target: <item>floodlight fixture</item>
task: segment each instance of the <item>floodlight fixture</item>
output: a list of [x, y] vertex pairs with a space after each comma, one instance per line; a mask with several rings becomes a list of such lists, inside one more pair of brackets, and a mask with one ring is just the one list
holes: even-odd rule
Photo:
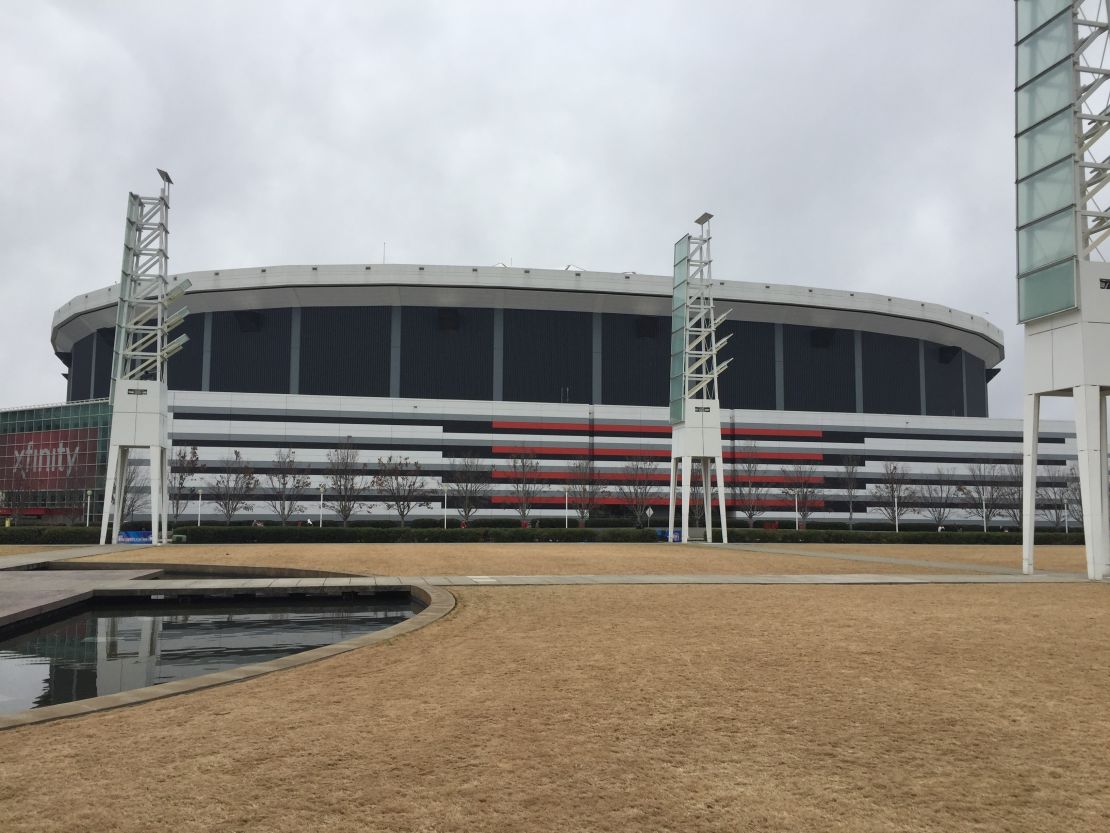
[[187, 307], [182, 306], [164, 320], [164, 328], [167, 333], [183, 323], [189, 312]]
[[182, 334], [172, 341], [162, 350], [162, 359], [168, 359], [180, 351], [190, 339], [187, 334]]
[[155, 168], [158, 174], [164, 183], [169, 184], [173, 184], [173, 180], [167, 172], [159, 168]]
[[704, 212], [703, 214], [698, 217], [695, 221], [696, 224], [700, 226], [704, 226], [714, 215], [708, 212]]
[[191, 282], [188, 278], [174, 285], [165, 295], [164, 302], [167, 304], [174, 302], [186, 293], [191, 287]]

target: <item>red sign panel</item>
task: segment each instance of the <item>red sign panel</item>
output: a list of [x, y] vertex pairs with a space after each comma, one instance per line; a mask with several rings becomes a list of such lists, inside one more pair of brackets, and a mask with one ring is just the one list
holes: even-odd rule
[[0, 490], [27, 491], [54, 491], [90, 488], [95, 484], [98, 439], [100, 428], [91, 428], [63, 429], [0, 435]]

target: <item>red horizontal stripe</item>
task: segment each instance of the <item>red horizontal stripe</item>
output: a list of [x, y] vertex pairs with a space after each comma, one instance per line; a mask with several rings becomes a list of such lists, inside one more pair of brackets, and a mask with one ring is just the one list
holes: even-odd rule
[[[725, 484], [737, 484], [751, 482], [757, 484], [782, 484], [803, 482], [802, 479], [788, 477], [781, 475], [756, 475], [751, 478], [730, 476], [725, 477]], [[567, 470], [557, 470], [555, 471], [538, 471], [531, 474], [531, 479], [570, 482], [578, 482], [579, 478], [574, 472]], [[622, 471], [599, 471], [594, 475], [598, 481], [631, 482], [629, 475]], [[643, 480], [652, 482], [669, 483], [669, 472], [664, 471], [641, 475]], [[492, 471], [492, 478], [499, 480], [512, 480], [518, 475], [510, 469], [496, 469]], [[804, 482], [818, 485], [824, 483], [824, 478], [815, 476], [806, 478]]]
[[[671, 452], [670, 448], [644, 449], [597, 447], [591, 449], [586, 447], [530, 446], [492, 446], [492, 454], [499, 455], [569, 456], [584, 458], [595, 457], [652, 457], [669, 459]], [[823, 461], [823, 455], [819, 453], [803, 452], [746, 451], [735, 452], [727, 451], [723, 455], [725, 459], [815, 461]]]
[[[615, 433], [641, 433], [667, 435], [671, 435], [671, 426], [651, 423], [645, 424], [608, 423], [558, 422], [530, 421], [510, 421], [494, 420], [491, 425], [495, 429], [508, 429], [526, 431], [534, 430], [574, 432]], [[811, 429], [791, 429], [744, 427], [722, 427], [722, 435], [729, 436], [800, 437], [819, 438], [823, 435], [821, 430]]]
[[[531, 505], [552, 505], [563, 506], [567, 503], [564, 495], [542, 495], [531, 498]], [[794, 504], [792, 500], [782, 499], [768, 499], [757, 501], [757, 505], [764, 508], [780, 508], [793, 510]], [[594, 505], [606, 505], [627, 506], [627, 501], [620, 497], [605, 496], [592, 501]], [[520, 503], [518, 497], [510, 495], [496, 495], [491, 497], [491, 503], [503, 505], [516, 505]], [[655, 506], [669, 506], [669, 500], [667, 496], [648, 499], [646, 503]], [[823, 500], [810, 500], [811, 511], [821, 509], [825, 506]], [[740, 505], [738, 501], [726, 500], [726, 507], [736, 507]], [[573, 498], [568, 502], [572, 508], [577, 504]], [[718, 502], [715, 498], [712, 505], [717, 506]]]

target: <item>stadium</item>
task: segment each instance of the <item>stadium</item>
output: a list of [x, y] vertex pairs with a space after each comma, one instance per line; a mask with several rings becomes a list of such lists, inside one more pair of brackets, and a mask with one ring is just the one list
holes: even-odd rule
[[[490, 481], [480, 515], [517, 517], [520, 501], [513, 484], [512, 460], [535, 459], [541, 489], [530, 499], [532, 518], [559, 518], [571, 512], [574, 466], [590, 460], [608, 487], [593, 516], [628, 514], [618, 488], [633, 462], [659, 487], [648, 502], [665, 507], [670, 434], [667, 408], [671, 278], [638, 274], [497, 267], [374, 264], [266, 267], [180, 273], [170, 281], [189, 280], [186, 347], [168, 362], [174, 447], [195, 448], [204, 467], [178, 510], [190, 520], [216, 521], [220, 512], [203, 498], [203, 487], [236, 450], [261, 475], [286, 448], [311, 479], [298, 519], [316, 519], [330, 450], [353, 446], [366, 464], [391, 455], [419, 462], [429, 495], [415, 516], [456, 518], [448, 492], [462, 461], [479, 461]], [[796, 506], [787, 492], [793, 476], [814, 483], [810, 521], [879, 520], [866, 493], [887, 462], [896, 461], [914, 482], [959, 478], [968, 465], [1020, 463], [1021, 421], [990, 418], [988, 388], [1005, 353], [1001, 331], [978, 316], [948, 307], [867, 293], [723, 280], [713, 286], [731, 365], [720, 381], [727, 482], [759, 481], [758, 523], [790, 522]], [[25, 515], [96, 514], [102, 485], [117, 287], [111, 286], [70, 299], [54, 316], [51, 340], [67, 379], [67, 405], [0, 413], [6, 482]], [[1047, 422], [1041, 432], [1041, 463], [1060, 472], [1075, 453], [1071, 424]], [[235, 521], [273, 519], [263, 479], [251, 505]], [[388, 519], [391, 512], [371, 493], [353, 520]], [[15, 452], [22, 451], [44, 461], [30, 477], [20, 474]]]

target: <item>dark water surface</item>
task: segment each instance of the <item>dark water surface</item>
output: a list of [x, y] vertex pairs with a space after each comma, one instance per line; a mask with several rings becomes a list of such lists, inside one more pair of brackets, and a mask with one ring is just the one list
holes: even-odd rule
[[267, 603], [220, 602], [215, 604], [148, 603], [141, 606], [90, 608], [19, 635], [0, 639], [0, 714], [83, 699], [176, 680], [273, 659], [377, 631], [411, 618], [420, 608], [405, 595], [387, 601], [336, 603], [278, 601]]

